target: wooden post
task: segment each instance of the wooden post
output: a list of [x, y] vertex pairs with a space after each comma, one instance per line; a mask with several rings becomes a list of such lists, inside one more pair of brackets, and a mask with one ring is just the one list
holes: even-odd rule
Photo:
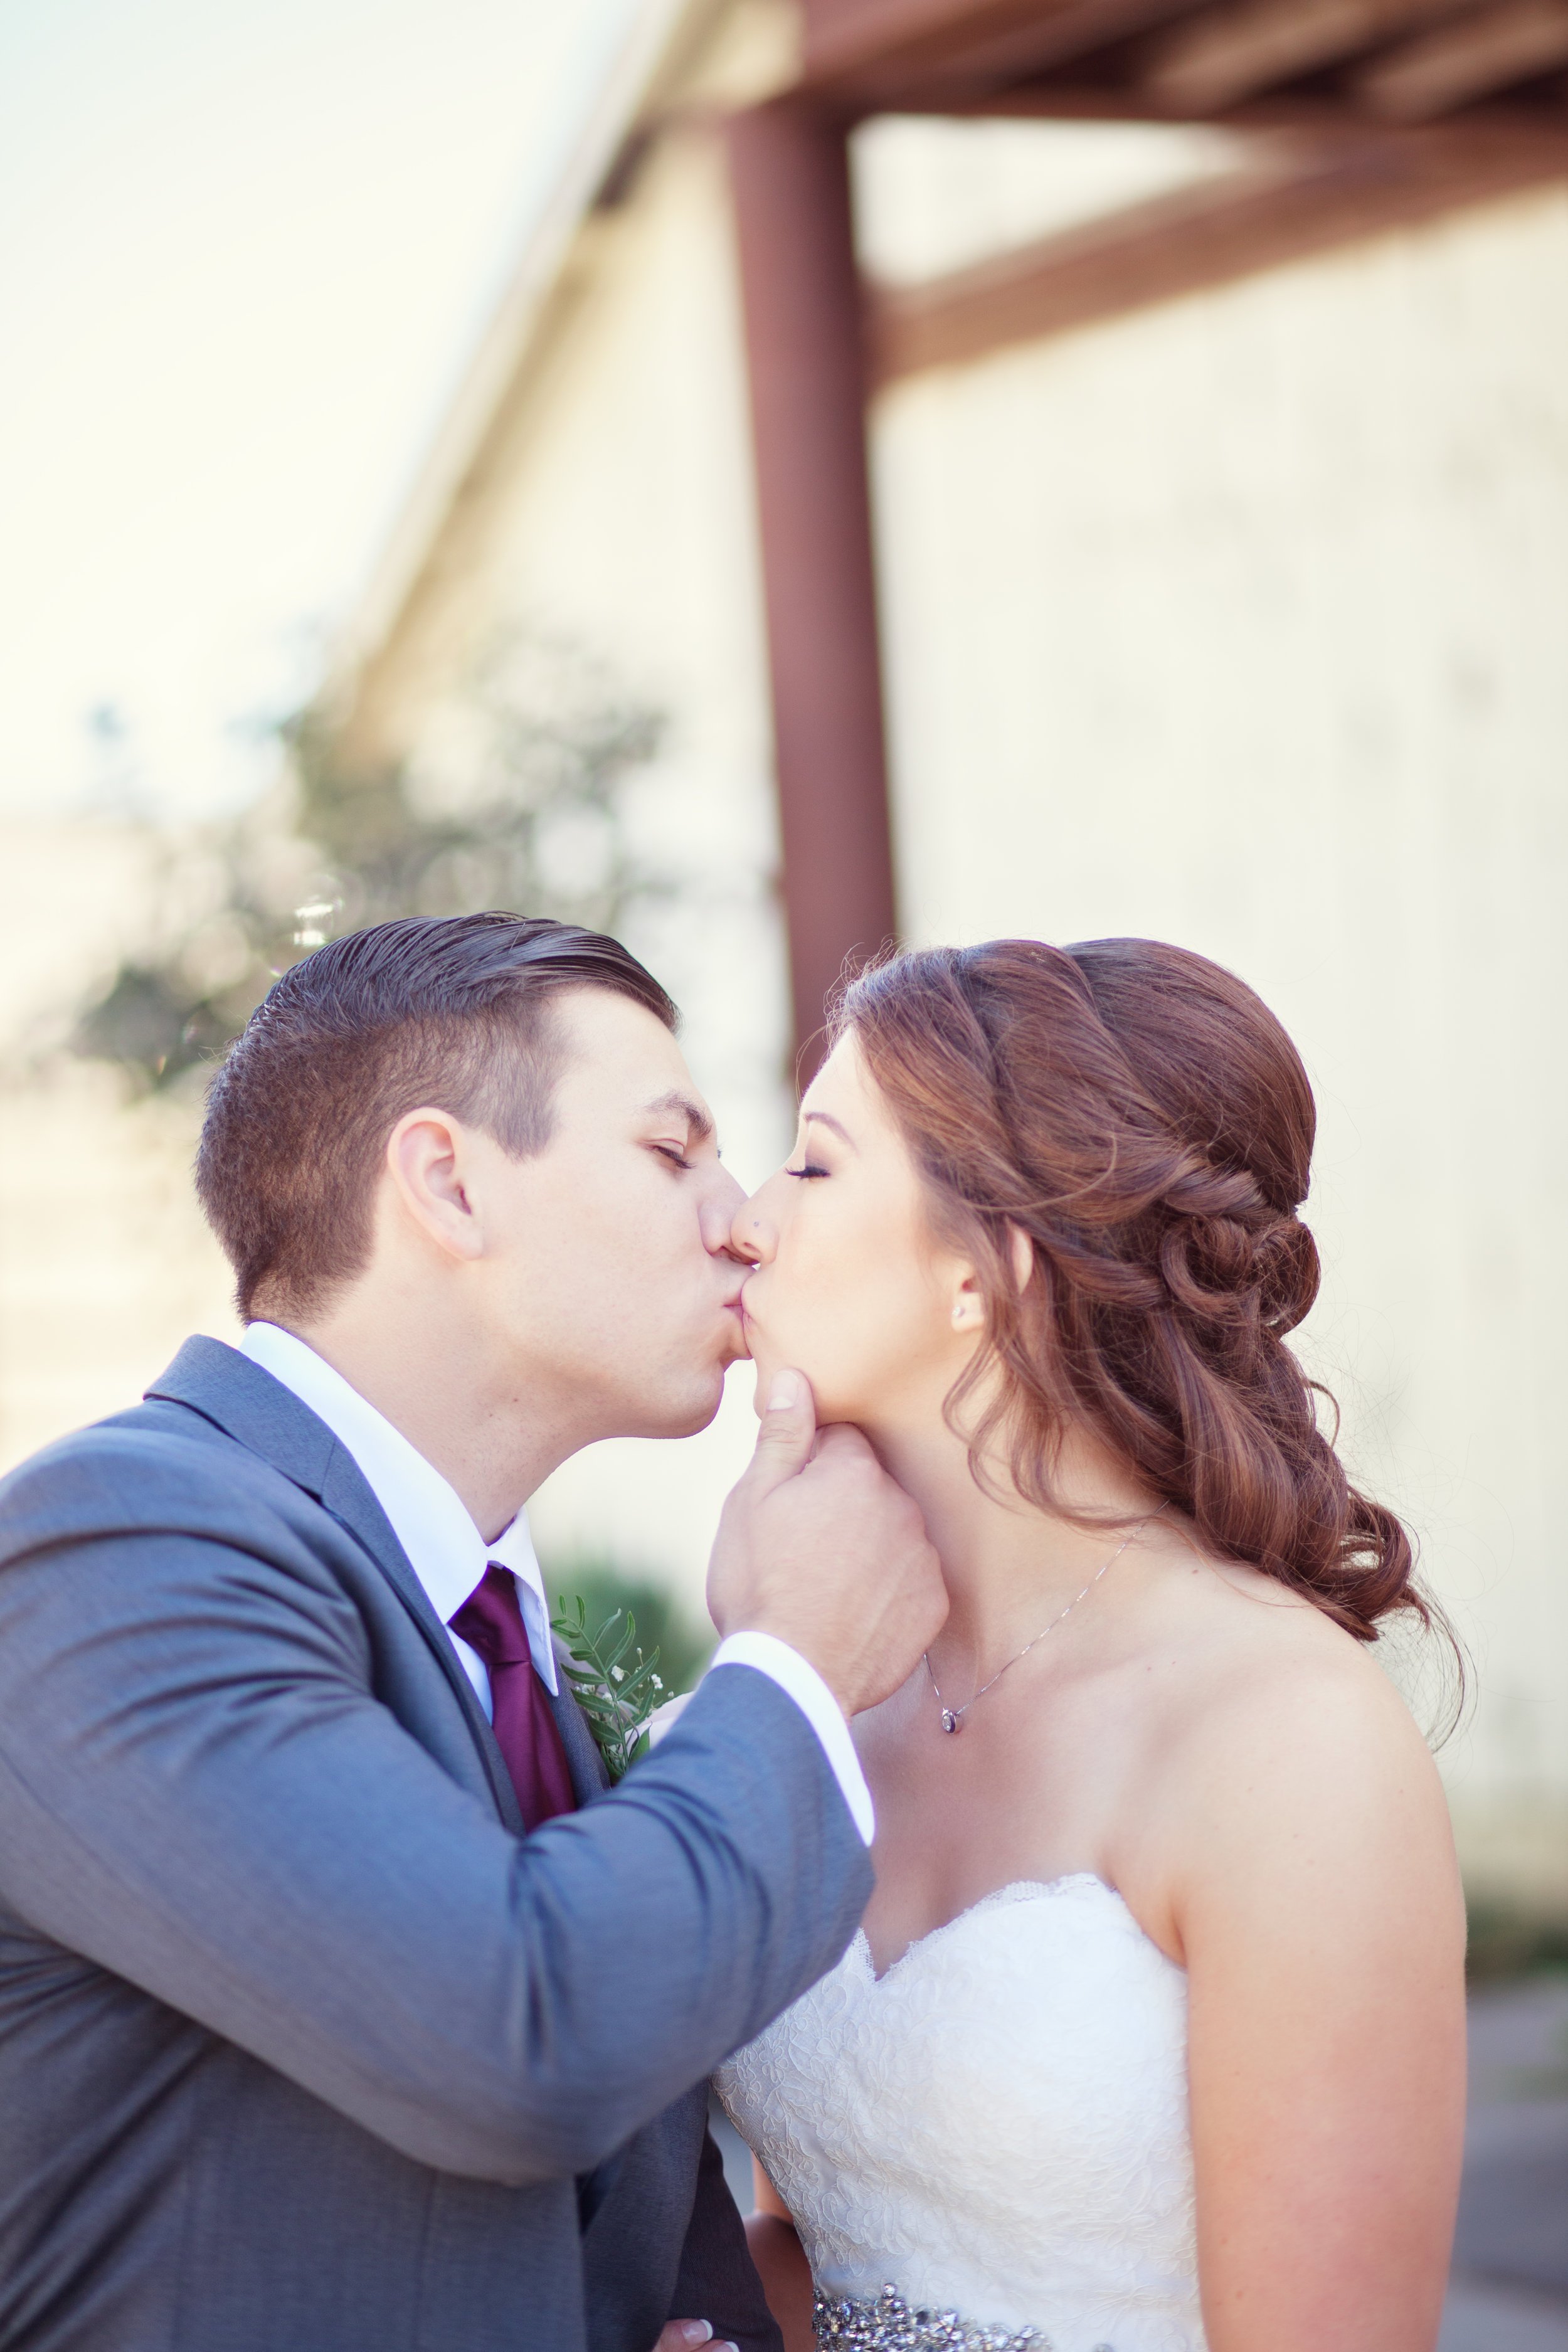
[[809, 101], [785, 98], [736, 117], [731, 127], [731, 161], [745, 322], [770, 667], [795, 1045], [803, 1084], [819, 1060], [825, 1000], [848, 957], [873, 953], [895, 935], [894, 900], [867, 465], [860, 289], [854, 253], [845, 130]]

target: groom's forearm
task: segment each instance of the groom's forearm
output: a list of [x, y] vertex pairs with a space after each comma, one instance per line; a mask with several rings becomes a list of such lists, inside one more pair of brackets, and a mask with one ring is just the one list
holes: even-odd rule
[[752, 1631], [731, 1634], [721, 1641], [709, 1669], [709, 1674], [731, 1664], [748, 1665], [766, 1675], [784, 1690], [810, 1723], [865, 1844], [872, 1845], [877, 1829], [873, 1802], [847, 1724], [832, 1690], [806, 1659], [775, 1636]]
[[416, 2160], [456, 2172], [519, 2184], [587, 2170], [795, 1998], [847, 1945], [870, 1885], [868, 1857], [813, 1733], [791, 1701], [762, 1676], [740, 1668], [712, 1676], [663, 1746], [614, 1792], [519, 1842], [458, 1785], [369, 1694], [363, 1625], [342, 1597], [318, 1587], [312, 1562], [240, 1557], [191, 1537], [65, 1546], [5, 1566], [0, 1633], [0, 1895], [37, 1929], [246, 2049]]

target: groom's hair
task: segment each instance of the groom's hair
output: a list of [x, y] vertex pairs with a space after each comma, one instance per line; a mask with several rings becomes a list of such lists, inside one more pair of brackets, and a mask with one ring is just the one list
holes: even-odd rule
[[406, 1112], [427, 1103], [485, 1130], [515, 1157], [541, 1151], [552, 1136], [553, 1089], [563, 1058], [552, 1001], [569, 989], [593, 985], [629, 997], [674, 1031], [679, 1013], [666, 991], [616, 940], [570, 924], [493, 911], [453, 919], [390, 920], [331, 942], [284, 972], [257, 1009], [213, 1081], [196, 1161], [196, 1185], [204, 1210], [233, 1267], [241, 1318], [307, 1312], [369, 1260], [374, 1196], [388, 1136]]

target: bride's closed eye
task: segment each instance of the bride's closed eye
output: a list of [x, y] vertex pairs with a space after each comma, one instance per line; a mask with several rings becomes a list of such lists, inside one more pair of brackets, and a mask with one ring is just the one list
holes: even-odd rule
[[798, 1168], [786, 1167], [784, 1173], [798, 1180], [807, 1180], [826, 1177], [829, 1172], [824, 1168], [811, 1163], [807, 1163]]

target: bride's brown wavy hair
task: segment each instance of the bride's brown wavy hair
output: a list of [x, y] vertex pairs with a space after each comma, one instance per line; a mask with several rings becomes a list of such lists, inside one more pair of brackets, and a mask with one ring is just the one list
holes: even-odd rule
[[[906, 953], [865, 972], [847, 988], [835, 1014], [835, 1036], [850, 1028], [926, 1181], [938, 1227], [975, 1263], [987, 1304], [987, 1342], [947, 1401], [950, 1423], [967, 1436], [975, 1470], [1001, 1440], [1018, 1492], [1047, 1509], [1061, 1433], [1082, 1423], [1184, 1514], [1211, 1553], [1262, 1570], [1310, 1600], [1359, 1641], [1372, 1641], [1390, 1611], [1414, 1611], [1427, 1625], [1441, 1614], [1414, 1583], [1414, 1547], [1397, 1516], [1352, 1486], [1314, 1408], [1321, 1391], [1284, 1344], [1317, 1297], [1321, 1261], [1298, 1210], [1308, 1192], [1316, 1108], [1305, 1068], [1281, 1024], [1242, 981], [1195, 953], [1128, 938], [1057, 948], [1024, 939]], [[1011, 1234], [1027, 1236], [1034, 1266], [1019, 1285]]]

